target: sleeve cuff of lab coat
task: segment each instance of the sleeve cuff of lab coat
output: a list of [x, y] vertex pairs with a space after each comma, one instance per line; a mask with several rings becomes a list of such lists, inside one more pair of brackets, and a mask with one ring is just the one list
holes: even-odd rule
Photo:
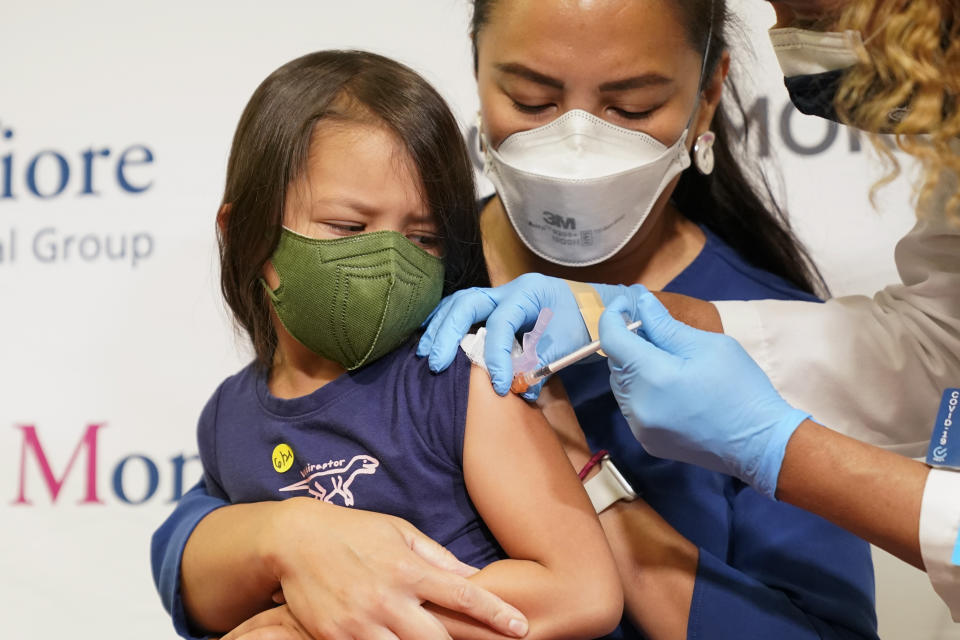
[[946, 470], [932, 469], [927, 478], [921, 507], [919, 537], [922, 557], [926, 571], [936, 592], [950, 608], [954, 622], [960, 622], [960, 566], [953, 565], [951, 560], [956, 543], [960, 526], [960, 473]]

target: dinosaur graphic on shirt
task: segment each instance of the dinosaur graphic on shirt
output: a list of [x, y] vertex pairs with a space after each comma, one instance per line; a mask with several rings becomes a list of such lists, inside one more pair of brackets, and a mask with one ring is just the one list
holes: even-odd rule
[[294, 492], [305, 491], [317, 499], [330, 503], [337, 494], [342, 497], [344, 506], [354, 506], [354, 495], [349, 488], [357, 476], [374, 474], [379, 466], [379, 461], [371, 456], [362, 453], [353, 457], [348, 464], [342, 467], [319, 471], [295, 483], [279, 489], [283, 492]]

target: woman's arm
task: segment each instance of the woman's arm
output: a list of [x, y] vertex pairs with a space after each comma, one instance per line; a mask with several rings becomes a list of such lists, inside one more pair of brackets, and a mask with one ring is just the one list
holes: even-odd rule
[[270, 526], [286, 516], [279, 502], [229, 505], [210, 513], [197, 524], [182, 550], [180, 588], [183, 606], [191, 626], [209, 631], [220, 632], [228, 630], [244, 619], [275, 604], [270, 596], [281, 588], [276, 573], [263, 556], [265, 549], [261, 547], [261, 541], [272, 535]]
[[281, 588], [295, 619], [314, 637], [375, 637], [387, 630], [402, 639], [447, 638], [446, 632], [420, 604], [431, 601], [475, 620], [478, 627], [488, 624], [510, 638], [523, 636], [525, 621], [520, 613], [464, 576], [476, 573], [401, 518], [341, 507], [308, 498], [294, 498], [283, 501], [232, 505], [213, 512], [198, 524], [184, 550], [182, 573], [183, 598], [187, 612], [196, 625], [209, 630], [226, 631], [276, 603], [272, 596]]
[[[630, 502], [618, 501], [599, 514], [599, 519], [612, 551], [623, 589], [625, 612], [634, 624], [645, 632], [651, 640], [687, 639], [687, 623], [694, 590], [699, 554], [698, 548], [674, 529], [640, 497]], [[573, 467], [580, 470], [588, 462], [592, 453], [562, 384], [558, 378], [551, 378], [544, 387], [537, 401], [548, 421], [555, 431]], [[597, 473], [593, 469], [583, 481]]]
[[[606, 634], [616, 626], [622, 612], [622, 594], [610, 550], [589, 501], [556, 438], [540, 411], [514, 396], [500, 398], [493, 392], [486, 374], [480, 368], [472, 368], [463, 457], [464, 475], [470, 497], [483, 519], [510, 559], [494, 562], [470, 579], [516, 605], [530, 620], [529, 638], [592, 638]], [[454, 638], [497, 638], [488, 630], [451, 613], [433, 608]]]
[[[627, 342], [621, 356], [635, 350], [636, 366], [622, 361], [617, 370], [639, 372], [644, 381], [632, 389], [621, 388], [621, 405], [634, 408], [630, 422], [638, 439], [657, 443], [657, 455], [682, 460], [712, 460], [746, 480], [753, 481], [749, 469], [767, 468], [775, 470], [776, 498], [818, 515], [928, 572], [937, 592], [953, 610], [954, 619], [960, 619], [960, 568], [951, 562], [960, 519], [960, 473], [929, 469], [925, 464], [858, 441], [809, 420], [801, 421], [794, 431], [788, 421], [780, 462], [776, 447], [765, 447], [761, 453], [774, 463], [750, 463], [744, 455], [757, 448], [745, 442], [743, 424], [762, 423], [762, 414], [755, 405], [757, 399], [768, 405], [778, 401], [765, 386], [751, 383], [750, 369], [756, 367], [743, 352], [725, 350], [719, 336], [693, 333], [681, 326], [655, 331], [648, 337], [667, 350], [675, 349], [678, 335], [689, 341], [689, 347], [677, 362], [683, 364], [683, 372], [662, 369], [666, 352], [641, 349]], [[701, 431], [687, 423], [671, 426], [650, 410], [661, 399], [673, 420], [690, 415], [700, 416]], [[631, 396], [644, 396], [644, 386], [656, 386], [663, 376], [670, 387], [661, 387], [654, 401], [631, 402]], [[704, 386], [705, 372], [724, 371], [724, 376]], [[645, 313], [646, 319], [655, 324], [654, 314]], [[762, 442], [767, 439], [761, 432], [756, 439]], [[785, 414], [791, 409], [784, 403], [782, 410]], [[616, 349], [605, 343], [609, 353]], [[626, 341], [633, 340], [621, 330]]]
[[817, 514], [854, 533], [918, 568], [923, 569], [919, 538], [921, 504], [929, 467], [923, 463], [859, 442], [808, 420], [798, 427], [788, 442], [778, 481], [777, 498]]

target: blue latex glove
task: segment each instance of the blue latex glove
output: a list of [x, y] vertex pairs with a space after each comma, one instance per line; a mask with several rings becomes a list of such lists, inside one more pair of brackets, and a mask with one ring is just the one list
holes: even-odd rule
[[[611, 388], [634, 434], [648, 452], [656, 456], [686, 462], [737, 477], [773, 499], [787, 443], [794, 431], [810, 414], [794, 409], [778, 394], [767, 377], [736, 340], [726, 335], [700, 331], [673, 319], [657, 299], [640, 284], [628, 289], [628, 295], [614, 300], [602, 314], [599, 326], [601, 344], [609, 359]], [[626, 329], [624, 315], [643, 321], [640, 337]]]
[[[428, 356], [428, 363], [432, 371], [442, 371], [452, 363], [462, 338], [474, 324], [486, 321], [486, 333], [484, 357], [495, 391], [501, 395], [508, 394], [513, 377], [511, 349], [515, 335], [533, 326], [541, 309], [548, 306], [554, 315], [538, 345], [539, 364], [543, 365], [571, 352], [591, 341], [573, 294], [564, 280], [529, 272], [504, 285], [493, 288], [472, 288], [459, 291], [443, 299], [425, 322], [427, 328], [418, 345], [417, 356]], [[605, 304], [626, 291], [626, 287], [614, 285], [594, 285]], [[542, 387], [542, 381], [522, 395], [528, 399], [536, 399]]]

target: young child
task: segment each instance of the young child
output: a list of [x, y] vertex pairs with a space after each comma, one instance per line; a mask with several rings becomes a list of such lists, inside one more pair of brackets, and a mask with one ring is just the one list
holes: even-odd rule
[[[582, 487], [542, 414], [516, 397], [496, 397], [488, 380], [462, 356], [443, 374], [433, 374], [415, 354], [415, 331], [445, 293], [486, 280], [475, 208], [472, 171], [456, 122], [439, 95], [412, 70], [375, 54], [351, 51], [325, 51], [304, 56], [279, 68], [256, 89], [240, 120], [231, 151], [224, 202], [219, 217], [222, 290], [235, 318], [252, 340], [257, 360], [221, 384], [200, 415], [198, 438], [207, 490], [235, 504], [299, 497], [402, 517], [470, 564], [483, 568], [474, 579], [521, 610], [531, 623], [528, 638], [602, 636], [618, 624], [622, 603], [619, 581], [605, 538]], [[250, 594], [235, 586], [245, 567], [229, 566], [184, 596], [193, 624], [209, 631], [226, 631], [259, 610], [254, 602], [270, 602], [270, 593]], [[492, 637], [492, 633], [440, 609], [433, 610], [454, 637]], [[297, 594], [283, 593], [295, 617]]]

